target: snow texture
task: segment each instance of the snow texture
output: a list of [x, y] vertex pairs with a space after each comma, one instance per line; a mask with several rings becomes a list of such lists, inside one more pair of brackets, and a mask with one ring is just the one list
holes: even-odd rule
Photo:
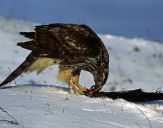
[[[91, 98], [84, 96], [77, 96], [71, 93], [71, 91], [67, 85], [57, 80], [57, 66], [50, 67], [41, 74], [36, 77], [36, 73], [24, 74], [18, 77], [15, 81], [7, 85], [10, 86], [14, 86], [7, 89], [0, 89], [0, 128], [75, 128], [148, 128], [163, 128], [163, 101], [156, 101], [145, 103], [133, 103], [122, 100], [123, 99], [114, 100], [107, 98]], [[146, 91], [160, 91], [163, 86], [163, 45], [156, 42], [144, 40], [145, 39], [129, 39], [122, 37], [118, 37], [110, 35], [99, 35], [106, 46], [110, 54], [110, 71], [109, 78], [102, 90], [105, 91], [118, 91], [124, 89], [134, 89], [141, 88]], [[27, 22], [5, 19], [1, 17], [0, 22], [0, 82], [5, 79], [8, 74], [12, 71], [23, 61], [30, 51], [25, 50], [16, 46], [16, 42], [26, 41], [26, 38], [19, 35], [19, 31], [33, 31], [33, 26], [37, 24]], [[93, 79], [89, 72], [83, 72], [80, 81], [83, 85], [91, 86], [93, 83]], [[13, 124], [17, 122], [18, 124]]]

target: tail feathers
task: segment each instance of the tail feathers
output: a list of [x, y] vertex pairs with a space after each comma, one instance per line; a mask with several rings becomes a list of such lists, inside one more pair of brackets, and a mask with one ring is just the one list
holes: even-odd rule
[[19, 75], [26, 71], [26, 70], [32, 63], [35, 59], [33, 58], [31, 54], [30, 54], [24, 62], [15, 70], [0, 84], [0, 87], [3, 86], [17, 78]]
[[35, 32], [20, 32], [20, 35], [22, 35], [28, 38], [33, 39], [35, 38]]

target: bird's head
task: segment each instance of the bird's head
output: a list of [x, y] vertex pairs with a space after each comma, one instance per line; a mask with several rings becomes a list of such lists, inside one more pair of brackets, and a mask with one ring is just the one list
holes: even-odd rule
[[103, 86], [106, 82], [108, 77], [109, 72], [109, 68], [108, 63], [105, 65], [104, 65], [96, 71], [95, 71], [93, 75], [94, 77], [95, 85], [92, 86], [88, 91], [87, 93], [86, 91], [86, 94], [91, 96], [95, 94], [100, 91]]

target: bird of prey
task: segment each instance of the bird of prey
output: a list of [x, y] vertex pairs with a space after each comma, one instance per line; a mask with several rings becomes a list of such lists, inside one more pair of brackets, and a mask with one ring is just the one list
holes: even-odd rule
[[[20, 32], [20, 34], [32, 40], [29, 41], [16, 43], [17, 45], [23, 48], [30, 50], [31, 52], [27, 57], [24, 62], [5, 79], [0, 85], [0, 87], [5, 85], [13, 80], [18, 77], [21, 73], [26, 72], [30, 72], [35, 71], [39, 74], [40, 73], [49, 66], [55, 64], [59, 64], [59, 69], [58, 76], [59, 80], [62, 80], [68, 83], [72, 88], [75, 94], [93, 94], [99, 91], [107, 81], [109, 68], [109, 55], [105, 46], [101, 40], [97, 35], [91, 28], [86, 25], [82, 24], [75, 24], [53, 23], [55, 24], [43, 25], [35, 26], [35, 32]], [[79, 84], [79, 80], [81, 69], [89, 72], [93, 75], [95, 84], [90, 88], [84, 87]]]

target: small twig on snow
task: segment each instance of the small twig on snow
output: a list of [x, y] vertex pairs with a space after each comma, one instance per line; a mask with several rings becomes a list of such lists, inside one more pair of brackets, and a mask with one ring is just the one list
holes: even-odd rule
[[0, 106], [0, 110], [5, 113], [11, 118], [14, 120], [12, 121], [11, 121], [4, 119], [0, 120], [2, 122], [6, 122], [11, 124], [18, 125], [19, 124], [17, 120], [5, 110]]
[[137, 107], [136, 107], [146, 118], [148, 120], [150, 127], [151, 128], [152, 128], [151, 122], [150, 121], [146, 114], [140, 109]]

